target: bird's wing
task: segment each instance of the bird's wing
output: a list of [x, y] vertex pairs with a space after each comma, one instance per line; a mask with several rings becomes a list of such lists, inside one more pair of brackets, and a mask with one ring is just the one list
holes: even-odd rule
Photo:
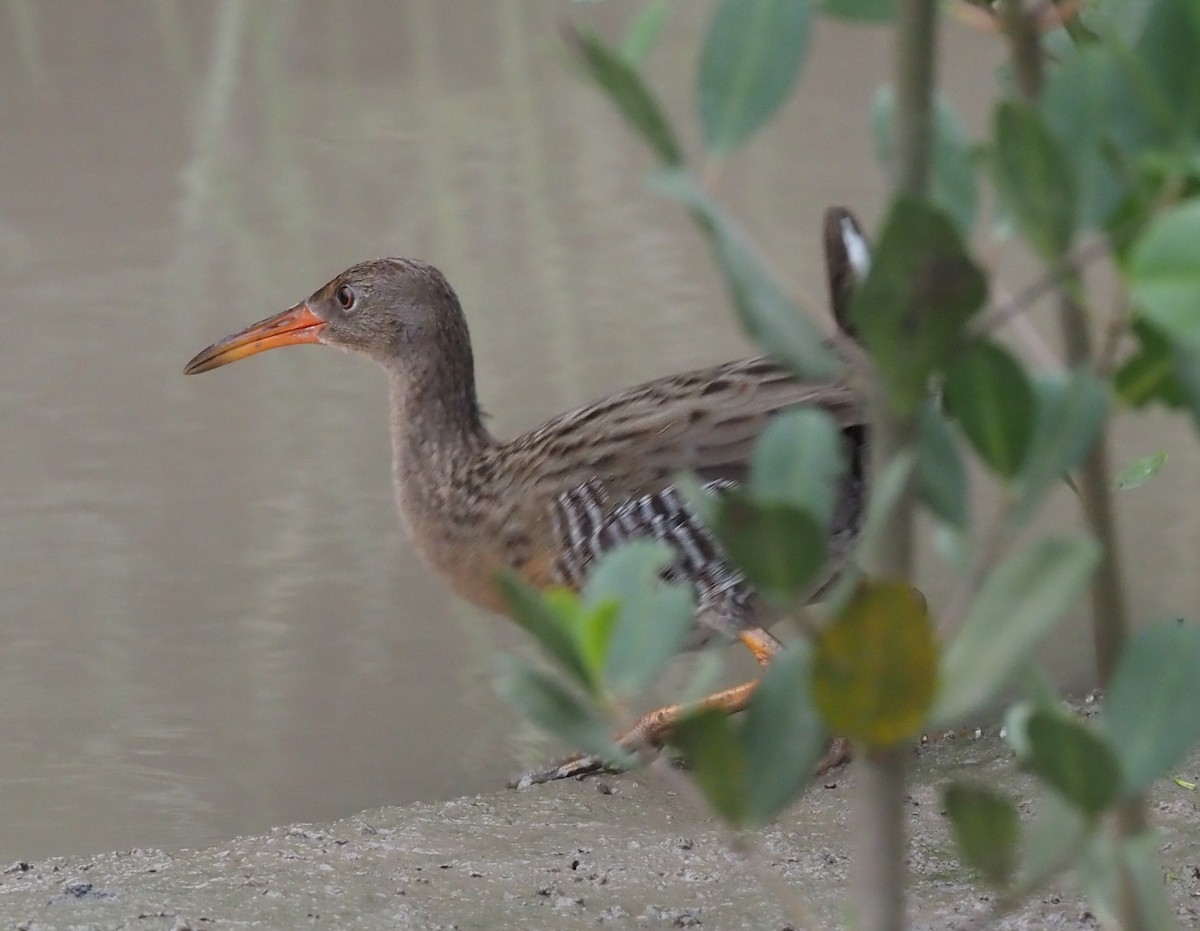
[[[550, 519], [545, 526], [557, 556], [554, 569], [559, 583], [581, 588], [599, 556], [623, 541], [650, 538], [670, 544], [679, 555], [666, 575], [694, 582], [702, 606], [722, 603], [722, 615], [744, 615], [749, 609], [750, 592], [741, 575], [726, 562], [719, 545], [685, 500], [675, 481], [682, 472], [694, 472], [709, 490], [729, 490], [744, 481], [755, 440], [775, 413], [807, 404], [827, 410], [847, 432], [861, 431], [861, 406], [855, 391], [838, 384], [806, 384], [769, 359], [756, 358], [652, 381], [563, 416], [514, 442], [509, 451], [538, 465], [523, 471], [534, 485], [524, 500], [537, 502]], [[847, 441], [852, 453], [862, 448], [860, 436]], [[857, 522], [857, 513], [839, 518], [844, 526]], [[859, 489], [842, 497], [858, 501]]]
[[722, 480], [738, 483], [744, 480], [755, 441], [773, 415], [787, 409], [807, 405], [827, 410], [844, 429], [862, 425], [862, 406], [858, 393], [841, 383], [805, 383], [769, 358], [754, 358], [654, 380], [557, 418], [523, 439], [529, 448], [539, 450], [539, 460], [556, 464], [541, 475], [555, 495], [585, 480], [601, 480], [614, 500], [643, 495], [670, 485], [681, 472], [692, 471], [704, 481]]

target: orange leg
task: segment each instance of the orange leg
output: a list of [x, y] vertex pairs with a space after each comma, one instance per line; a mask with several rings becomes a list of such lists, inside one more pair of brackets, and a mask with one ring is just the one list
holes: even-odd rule
[[763, 628], [752, 628], [738, 633], [739, 640], [749, 649], [760, 666], [765, 667], [784, 647], [780, 640]]
[[[759, 681], [755, 679], [712, 694], [695, 703], [686, 705], [672, 704], [648, 712], [637, 719], [632, 726], [617, 738], [618, 746], [632, 754], [648, 757], [661, 748], [684, 713], [698, 709], [716, 709], [730, 715], [745, 709]], [[556, 780], [607, 771], [619, 771], [611, 763], [593, 755], [577, 755], [545, 770], [527, 773], [513, 783], [514, 787], [521, 788]], [[783, 648], [783, 643], [763, 628], [752, 628], [738, 633], [739, 640], [751, 651], [759, 665], [765, 667]], [[850, 757], [850, 743], [846, 738], [838, 737], [832, 741], [830, 748], [814, 770], [814, 775], [823, 775], [831, 769], [846, 762]]]
[[[617, 738], [617, 744], [629, 753], [641, 756], [652, 756], [666, 741], [671, 731], [684, 714], [698, 708], [714, 708], [730, 714], [744, 710], [759, 680], [752, 680], [710, 695], [693, 704], [684, 705], [672, 704], [648, 712], [637, 719], [632, 726]], [[620, 771], [620, 768], [595, 755], [579, 755], [568, 759], [546, 770], [527, 773], [513, 784], [516, 788], [605, 771]]]
[[[639, 755], [651, 754], [660, 749], [683, 714], [698, 709], [716, 709], [730, 715], [744, 710], [759, 680], [755, 679], [714, 693], [693, 704], [686, 705], [672, 704], [648, 712], [637, 719], [634, 724], [617, 738], [618, 745], [628, 752]], [[548, 770], [528, 773], [515, 782], [520, 787], [612, 769], [608, 763], [595, 756], [581, 755], [566, 760]], [[739, 633], [739, 639], [753, 654], [760, 666], [766, 666], [775, 655], [783, 649], [783, 644], [765, 629], [753, 628]]]

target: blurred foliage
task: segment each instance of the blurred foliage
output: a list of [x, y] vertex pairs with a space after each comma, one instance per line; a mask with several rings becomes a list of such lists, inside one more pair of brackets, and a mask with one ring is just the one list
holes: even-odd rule
[[[1149, 626], [1125, 645], [1098, 721], [1070, 714], [1036, 676], [1036, 647], [1093, 581], [1106, 541], [1060, 531], [1013, 548], [1013, 540], [1060, 482], [1090, 461], [1117, 403], [1136, 409], [1155, 402], [1187, 411], [1200, 426], [1200, 159], [1200, 7], [1192, 0], [1063, 4], [1064, 30], [1045, 27], [1054, 7], [1012, 5], [1006, 21], [986, 3], [972, 9], [1013, 47], [1018, 69], [1032, 46], [1040, 73], [1001, 76], [1001, 88], [1024, 87], [1028, 97], [1004, 96], [994, 107], [988, 137], [971, 141], [943, 98], [932, 102], [930, 194], [924, 199], [898, 196], [885, 212], [868, 266], [852, 297], [850, 318], [870, 361], [849, 371], [716, 198], [721, 166], [784, 106], [803, 67], [815, 14], [881, 23], [895, 16], [889, 0], [723, 0], [717, 4], [696, 65], [701, 152], [689, 154], [642, 76], [641, 65], [668, 16], [665, 3], [648, 4], [619, 48], [588, 32], [571, 35], [584, 69], [663, 163], [651, 186], [689, 208], [713, 247], [739, 319], [750, 337], [805, 379], [878, 379], [896, 409], [916, 421], [916, 438], [875, 479], [862, 539], [876, 535], [910, 479], [962, 577], [959, 600], [933, 609], [905, 579], [864, 578], [852, 564], [819, 613], [801, 607], [825, 564], [833, 501], [846, 468], [838, 427], [825, 415], [806, 410], [780, 416], [761, 437], [744, 487], [713, 496], [687, 475], [679, 482], [730, 558], [784, 617], [806, 613], [798, 642], [773, 661], [739, 721], [699, 704], [671, 736], [713, 809], [740, 829], [764, 825], [803, 790], [830, 732], [849, 736], [866, 753], [913, 739], [922, 729], [962, 725], [994, 705], [1018, 679], [1028, 693], [1005, 717], [1018, 762], [1037, 777], [1042, 792], [1032, 825], [1021, 827], [1013, 800], [1000, 789], [955, 781], [944, 789], [946, 813], [964, 861], [1011, 902], [1066, 870], [1077, 871], [1098, 913], [1149, 929], [1170, 926], [1152, 832], [1108, 830], [1103, 817], [1170, 772], [1200, 738], [1200, 626], [1184, 620]], [[624, 759], [603, 730], [682, 645], [692, 621], [690, 593], [660, 579], [670, 553], [633, 543], [604, 558], [582, 594], [532, 592], [510, 578], [505, 583], [514, 609], [569, 683], [526, 668], [516, 671], [509, 692], [534, 720], [581, 747]], [[1050, 292], [1089, 323], [1098, 319], [1080, 271], [1101, 259], [1116, 269], [1122, 308], [1098, 357], [1087, 342], [1072, 366], [1038, 367], [994, 330], [1013, 316], [1038, 312], [1037, 298]], [[1016, 307], [986, 308], [991, 283], [965, 238], [980, 227], [998, 240], [1016, 232], [1045, 275]], [[892, 166], [899, 118], [891, 90], [882, 90], [871, 115], [881, 163]], [[970, 457], [999, 492], [1001, 507], [990, 523], [971, 519], [967, 494]], [[1136, 487], [1157, 475], [1166, 458], [1159, 452], [1130, 463], [1100, 494]], [[948, 611], [952, 635], [940, 643], [932, 617]]]
[[888, 747], [917, 736], [938, 688], [938, 648], [934, 626], [923, 597], [915, 589], [896, 581], [874, 580], [862, 582], [849, 600], [816, 637], [812, 694], [825, 721], [833, 731], [851, 738], [865, 750]]

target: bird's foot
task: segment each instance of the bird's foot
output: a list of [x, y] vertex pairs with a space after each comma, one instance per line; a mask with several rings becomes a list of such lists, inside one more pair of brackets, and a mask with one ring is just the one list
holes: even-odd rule
[[509, 783], [510, 788], [523, 789], [553, 781], [571, 778], [580, 778], [592, 775], [621, 773], [628, 768], [594, 755], [576, 755], [544, 769], [527, 772]]
[[828, 750], [813, 770], [813, 776], [822, 777], [830, 771], [847, 763], [852, 758], [851, 741], [845, 737], [835, 737], [831, 742]]
[[[602, 774], [617, 774], [627, 771], [629, 767], [595, 755], [575, 755], [547, 768], [529, 771], [509, 782], [509, 788], [520, 789], [563, 779], [578, 778]], [[846, 737], [835, 737], [826, 753], [813, 769], [813, 777], [821, 777], [851, 760], [851, 743]], [[653, 753], [655, 748], [648, 746], [643, 734], [637, 734], [640, 744], [640, 753], [644, 758]], [[674, 760], [675, 765], [683, 766], [682, 760]], [[621, 743], [631, 742], [628, 735]]]
[[568, 758], [546, 769], [529, 772], [509, 783], [510, 787], [520, 789], [566, 778], [579, 778], [602, 773], [615, 774], [624, 772], [641, 762], [648, 762], [659, 752], [681, 712], [681, 706], [672, 705], [643, 714], [635, 723], [613, 741], [618, 752], [626, 754], [623, 761], [600, 756], [579, 754]]

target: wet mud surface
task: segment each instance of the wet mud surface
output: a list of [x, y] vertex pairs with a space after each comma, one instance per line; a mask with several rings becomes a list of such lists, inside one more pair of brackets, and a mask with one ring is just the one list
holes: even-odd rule
[[[285, 827], [199, 851], [131, 850], [92, 857], [11, 863], [0, 877], [0, 929], [136, 929], [140, 931], [260, 928], [471, 929], [693, 928], [742, 929], [832, 928], [844, 925], [847, 901], [849, 818], [854, 764], [817, 785], [761, 837], [757, 855], [748, 859], [731, 849], [729, 834], [675, 780], [647, 772], [567, 782], [446, 802], [372, 810], [329, 824]], [[915, 752], [911, 795], [911, 924], [917, 928], [1094, 928], [1099, 923], [1067, 881], [1046, 889], [1023, 909], [991, 926], [981, 920], [993, 906], [986, 889], [957, 863], [941, 808], [940, 787], [955, 777], [999, 783], [1016, 797], [1033, 799], [1032, 782], [1013, 770], [1008, 750], [993, 733], [977, 739], [958, 737]], [[1181, 926], [1200, 926], [1200, 794], [1164, 779], [1152, 792], [1152, 810], [1160, 832], [1164, 880]], [[1176, 770], [1185, 780], [1198, 781], [1200, 754]]]

